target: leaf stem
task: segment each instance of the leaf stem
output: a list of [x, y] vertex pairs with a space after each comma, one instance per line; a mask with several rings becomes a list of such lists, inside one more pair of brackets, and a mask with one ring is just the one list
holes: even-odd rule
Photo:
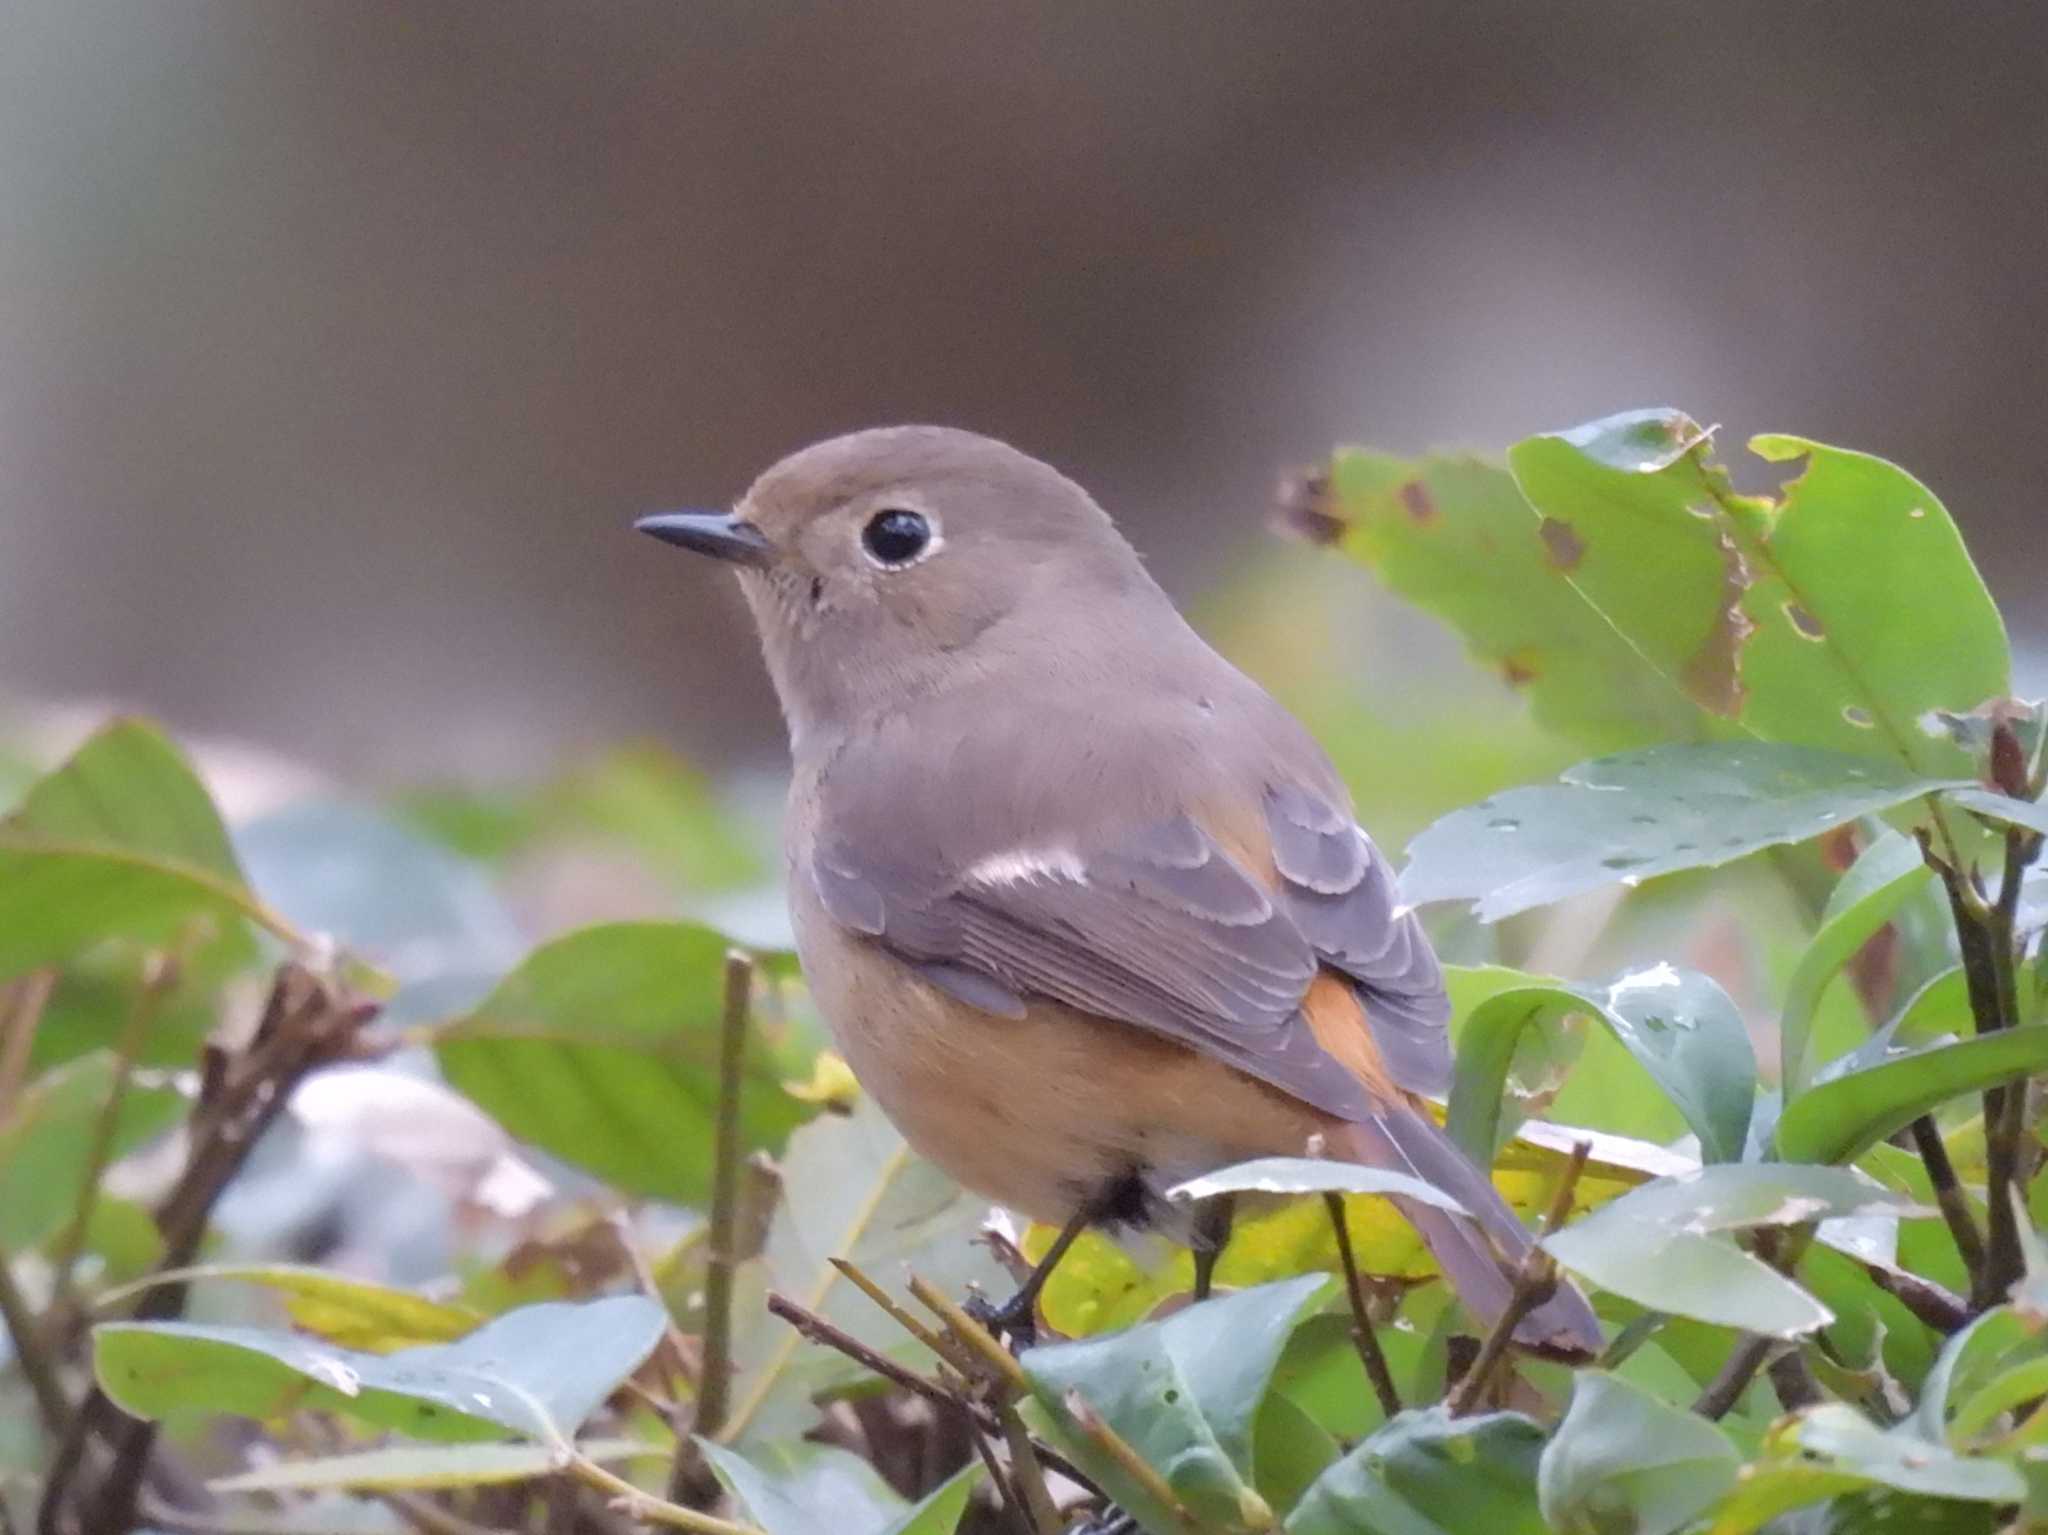
[[1909, 1128], [1916, 1148], [1929, 1177], [1934, 1196], [1963, 1262], [1974, 1293], [1982, 1288], [1986, 1257], [1983, 1241], [1936, 1122], [1931, 1114], [1918, 1117]]
[[1043, 1471], [1022, 1419], [1011, 1401], [1004, 1400], [995, 1409], [1008, 1447], [1014, 1484], [1037, 1535], [1061, 1535], [1064, 1523], [1051, 1496]]
[[610, 1496], [625, 1515], [640, 1522], [689, 1531], [697, 1535], [765, 1535], [760, 1529], [694, 1510], [652, 1495], [577, 1451], [565, 1441], [556, 1447], [566, 1458], [565, 1470], [585, 1485]]
[[695, 1428], [698, 1433], [715, 1437], [725, 1426], [730, 1403], [733, 1278], [738, 1259], [735, 1242], [741, 1149], [740, 1098], [754, 961], [737, 948], [726, 953], [721, 1024], [715, 1158], [704, 1298], [705, 1311]]
[[1519, 1260], [1509, 1301], [1484, 1341], [1478, 1355], [1445, 1403], [1450, 1417], [1462, 1417], [1477, 1408], [1489, 1380], [1511, 1344], [1515, 1330], [1526, 1317], [1555, 1293], [1558, 1277], [1556, 1265], [1541, 1243], [1564, 1224], [1592, 1148], [1590, 1141], [1575, 1142], [1540, 1231]]
[[938, 1358], [957, 1370], [965, 1371], [966, 1361], [957, 1343], [942, 1337], [897, 1302], [857, 1265], [844, 1258], [832, 1257], [827, 1260], [838, 1272]]
[[0, 986], [0, 1123], [5, 1123], [27, 1074], [28, 1060], [38, 1026], [57, 979], [55, 970], [40, 970]]
[[1159, 1471], [1146, 1461], [1094, 1408], [1078, 1390], [1070, 1390], [1063, 1399], [1066, 1410], [1084, 1436], [1170, 1514], [1183, 1529], [1194, 1531], [1200, 1527]]
[[1364, 1369], [1385, 1416], [1390, 1419], [1401, 1411], [1401, 1402], [1372, 1322], [1348, 1227], [1348, 1221], [1342, 1195], [1333, 1191], [1325, 1193], [1324, 1199], [1342, 1264], [1353, 1321], [1351, 1335]]

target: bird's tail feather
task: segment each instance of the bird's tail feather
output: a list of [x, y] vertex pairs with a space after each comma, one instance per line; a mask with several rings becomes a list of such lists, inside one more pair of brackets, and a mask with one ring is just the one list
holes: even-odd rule
[[[1448, 1193], [1471, 1213], [1469, 1217], [1396, 1196], [1394, 1203], [1416, 1229], [1466, 1306], [1484, 1326], [1492, 1327], [1506, 1309], [1513, 1290], [1513, 1270], [1533, 1241], [1528, 1231], [1498, 1193], [1487, 1174], [1472, 1163], [1431, 1118], [1406, 1108], [1388, 1107], [1371, 1118], [1348, 1125], [1351, 1155], [1361, 1163], [1414, 1176]], [[1580, 1356], [1598, 1352], [1603, 1342], [1598, 1322], [1583, 1297], [1563, 1279], [1552, 1298], [1533, 1310], [1516, 1328], [1516, 1342], [1553, 1354]]]

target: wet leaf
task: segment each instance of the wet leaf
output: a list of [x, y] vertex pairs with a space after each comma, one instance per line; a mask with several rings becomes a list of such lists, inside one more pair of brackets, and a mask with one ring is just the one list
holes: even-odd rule
[[1437, 456], [1409, 462], [1374, 452], [1346, 450], [1333, 460], [1326, 493], [1328, 510], [1340, 523], [1343, 551], [1367, 565], [1388, 588], [1446, 623], [1462, 637], [1475, 660], [1525, 693], [1537, 722], [1586, 748], [1608, 751], [1697, 735], [1711, 727], [1699, 709], [1655, 671], [1571, 584], [1576, 551], [1536, 515], [1505, 470], [1470, 458]]
[[1400, 1195], [1459, 1214], [1464, 1209], [1454, 1198], [1433, 1185], [1411, 1176], [1346, 1162], [1274, 1157], [1237, 1164], [1175, 1185], [1166, 1192], [1176, 1202], [1194, 1202], [1228, 1193], [1294, 1195], [1333, 1192], [1383, 1196]]
[[1778, 1156], [1787, 1162], [1845, 1162], [1950, 1099], [2013, 1079], [2048, 1070], [2048, 1027], [2034, 1026], [1936, 1046], [1820, 1082], [1785, 1108], [1774, 1131]]
[[506, 1431], [545, 1441], [571, 1434], [643, 1362], [663, 1335], [668, 1321], [660, 1306], [640, 1296], [619, 1296], [581, 1304], [549, 1303], [510, 1312], [454, 1343], [378, 1355], [345, 1350], [276, 1331], [182, 1323], [108, 1323], [94, 1329], [94, 1368], [102, 1389], [124, 1410], [143, 1419], [194, 1408], [255, 1418], [273, 1418], [300, 1408], [319, 1408], [428, 1440], [459, 1442], [501, 1438]]
[[1285, 1535], [1496, 1535], [1549, 1535], [1539, 1508], [1536, 1481], [1543, 1431], [1526, 1417], [1506, 1412], [1452, 1420], [1442, 1408], [1404, 1412], [1326, 1471], [1305, 1494], [1283, 1526]]
[[1512, 988], [1479, 1005], [1458, 1033], [1456, 1066], [1447, 1125], [1452, 1137], [1478, 1161], [1490, 1162], [1501, 1137], [1507, 1078], [1519, 1043], [1527, 1032], [1554, 1030], [1573, 1015], [1595, 1017], [1648, 1073], [1683, 1115], [1709, 1161], [1735, 1160], [1742, 1155], [1755, 1095], [1755, 1061], [1747, 1030], [1729, 997], [1708, 977], [1662, 965], [1616, 978], [1603, 988], [1552, 983]]
[[1780, 1078], [1786, 1097], [1795, 1097], [1808, 1083], [1812, 1062], [1808, 1059], [1813, 1020], [1825, 988], [1848, 960], [1889, 921], [1902, 904], [1934, 876], [1911, 839], [1887, 829], [1857, 859], [1832, 892], [1819, 925], [1788, 985], [1780, 1022], [1781, 1052]]
[[[513, 1134], [603, 1179], [618, 1190], [699, 1204], [709, 1195], [726, 939], [710, 929], [687, 923], [621, 923], [587, 927], [537, 949], [473, 1011], [438, 1031], [435, 1052], [446, 1079]], [[808, 1075], [811, 1042], [791, 1034], [775, 1038], [763, 1022], [751, 1036], [742, 1100], [742, 1136], [747, 1148], [774, 1148], [810, 1111], [782, 1089], [783, 1080]]]
[[129, 935], [167, 942], [181, 922], [200, 914], [227, 922], [247, 918], [290, 940], [298, 936], [285, 920], [262, 903], [245, 883], [218, 812], [184, 756], [153, 725], [120, 719], [95, 735], [64, 764], [35, 783], [0, 827], [0, 979], [62, 960], [113, 935]]
[[1725, 1433], [1700, 1416], [1669, 1404], [1615, 1376], [1595, 1369], [1576, 1373], [1570, 1406], [1541, 1457], [1538, 1480], [1542, 1511], [1553, 1529], [1590, 1535], [1668, 1535], [1687, 1526], [1734, 1485], [1741, 1456]]
[[1770, 846], [1805, 841], [1861, 815], [1875, 813], [1951, 783], [1910, 774], [1882, 761], [1788, 745], [1726, 742], [1658, 747], [1582, 763], [1565, 771], [1559, 783], [1510, 790], [1441, 818], [1414, 840], [1400, 884], [1408, 901], [1471, 900], [1480, 919], [1490, 921], [1618, 881], [1633, 882], [1684, 869], [1717, 866]]
[[1074, 1397], [1099, 1416], [1158, 1471], [1189, 1512], [1225, 1531], [1243, 1527], [1248, 1498], [1258, 1505], [1255, 1431], [1261, 1404], [1288, 1338], [1300, 1319], [1332, 1297], [1334, 1284], [1315, 1275], [1227, 1295], [1177, 1313], [1166, 1320], [1089, 1341], [1040, 1346], [1020, 1360], [1034, 1393], [1064, 1447], [1118, 1502], [1150, 1529], [1173, 1529], [1176, 1523], [1168, 1510], [1082, 1431], [1069, 1400]]

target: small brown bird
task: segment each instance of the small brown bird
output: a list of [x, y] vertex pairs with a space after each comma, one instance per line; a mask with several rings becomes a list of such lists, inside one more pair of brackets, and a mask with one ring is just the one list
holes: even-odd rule
[[[1488, 1325], [1504, 1311], [1526, 1229], [1420, 1102], [1449, 1089], [1448, 1005], [1439, 964], [1326, 757], [1299, 723], [1191, 630], [1092, 498], [1052, 468], [996, 441], [954, 429], [906, 427], [861, 432], [808, 447], [765, 472], [731, 513], [665, 513], [637, 524], [658, 538], [735, 564], [787, 722], [794, 762], [787, 831], [790, 902], [809, 986], [855, 1074], [917, 1150], [969, 1189], [1068, 1232], [1002, 1319], [1026, 1327], [1038, 1286], [1070, 1238], [1087, 1224], [1167, 1225], [1196, 1247], [1201, 1291], [1228, 1221], [1188, 1219], [1161, 1196], [1175, 1182], [1256, 1156], [1327, 1152], [1426, 1179], [1472, 1215], [1397, 1200], [1471, 1310]], [[1570, 1354], [1599, 1348], [1599, 1327], [1583, 1299], [1566, 1285], [1519, 1326], [1520, 1342]]]

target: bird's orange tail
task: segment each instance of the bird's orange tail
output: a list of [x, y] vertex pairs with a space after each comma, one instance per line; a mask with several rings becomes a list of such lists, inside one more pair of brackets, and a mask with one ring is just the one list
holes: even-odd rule
[[[1471, 1215], [1455, 1215], [1437, 1207], [1395, 1197], [1394, 1202], [1423, 1238], [1442, 1271], [1479, 1321], [1490, 1328], [1506, 1310], [1513, 1289], [1512, 1270], [1532, 1244], [1532, 1237], [1486, 1176], [1451, 1140], [1433, 1119], [1408, 1108], [1390, 1106], [1373, 1117], [1344, 1126], [1345, 1152], [1362, 1164], [1415, 1176], [1454, 1197]], [[1584, 1298], [1562, 1279], [1553, 1297], [1533, 1310], [1516, 1328], [1515, 1341], [1548, 1354], [1580, 1358], [1597, 1352], [1604, 1345], [1598, 1322]]]

